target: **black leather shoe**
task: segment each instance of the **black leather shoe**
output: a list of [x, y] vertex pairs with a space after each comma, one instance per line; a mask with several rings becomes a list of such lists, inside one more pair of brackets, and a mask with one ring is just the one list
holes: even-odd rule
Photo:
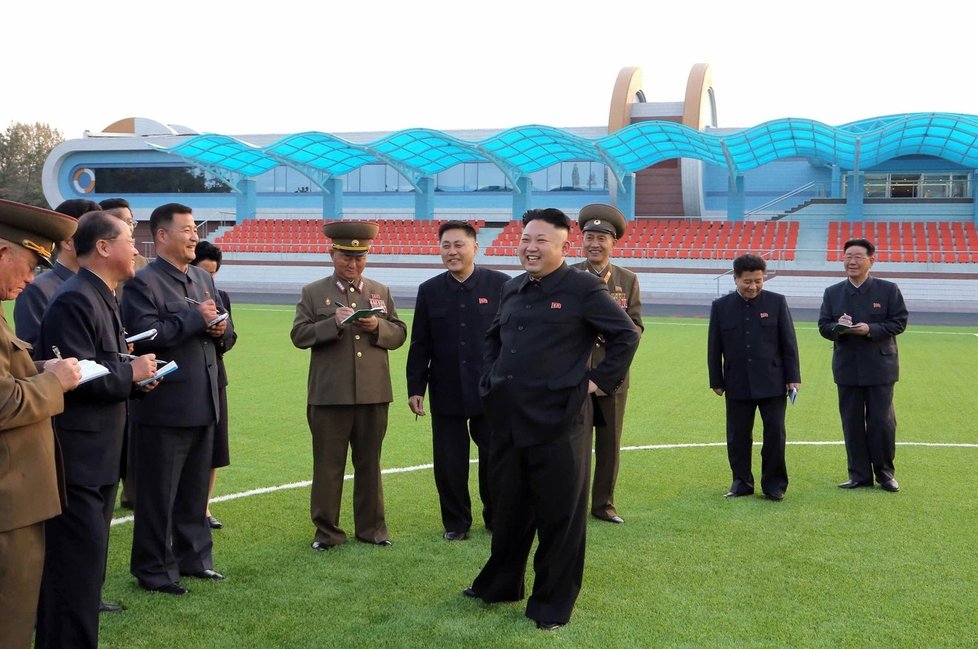
[[190, 591], [176, 583], [168, 583], [155, 587], [147, 587], [140, 584], [141, 587], [151, 592], [161, 593], [170, 595], [179, 596], [187, 594]]
[[100, 600], [99, 607], [99, 613], [112, 613], [121, 612], [125, 610], [123, 606], [119, 604], [108, 602], [103, 601], [105, 600]]
[[469, 535], [467, 531], [463, 532], [447, 531], [443, 534], [443, 538], [447, 541], [460, 541], [468, 539]]
[[786, 494], [782, 491], [773, 491], [765, 493], [765, 497], [771, 500], [776, 501], [782, 501]]
[[471, 586], [463, 589], [462, 593], [465, 597], [474, 598], [478, 598], [479, 596], [477, 592]]
[[214, 570], [210, 569], [205, 570], [187, 575], [196, 578], [200, 579], [217, 580], [221, 580], [225, 579], [224, 575]]
[[377, 542], [376, 545], [383, 547], [390, 547], [392, 546], [392, 542], [388, 539], [384, 539], [384, 540]]
[[324, 542], [319, 541], [315, 541], [311, 544], [311, 548], [315, 550], [320, 552], [324, 552], [330, 550], [332, 546], [329, 545]]
[[853, 489], [863, 487], [871, 487], [873, 483], [869, 482], [863, 482], [855, 481], [850, 479], [845, 482], [838, 485], [839, 488], [844, 489]]
[[892, 478], [879, 484], [883, 490], [893, 493], [900, 492], [900, 487], [896, 480]]
[[746, 496], [753, 495], [753, 492], [737, 492], [732, 490], [723, 495], [726, 498], [731, 498], [742, 497]]
[[536, 625], [538, 629], [545, 631], [554, 631], [560, 628], [565, 625], [562, 623], [539, 621], [537, 621]]
[[220, 520], [213, 516], [207, 516], [207, 520], [208, 524], [211, 529], [222, 529], [223, 525]]

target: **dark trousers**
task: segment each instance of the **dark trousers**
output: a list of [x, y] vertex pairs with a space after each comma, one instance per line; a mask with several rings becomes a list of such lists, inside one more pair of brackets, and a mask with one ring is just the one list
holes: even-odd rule
[[68, 484], [67, 489], [67, 506], [61, 515], [45, 522], [46, 551], [39, 603], [35, 648], [93, 648], [98, 646], [99, 614], [98, 610], [105, 570], [109, 535], [109, 525], [106, 518], [106, 508], [113, 508], [117, 485], [86, 486]]
[[21, 528], [0, 532], [0, 645], [6, 649], [29, 649], [31, 645], [43, 568], [45, 551], [44, 522], [39, 522]]
[[214, 429], [213, 425], [194, 427], [162, 427], [137, 424], [132, 439], [136, 470], [139, 477], [139, 494], [136, 502], [131, 560], [131, 572], [145, 588], [153, 588], [178, 581], [181, 574], [193, 574], [213, 567], [211, 531], [205, 516], [210, 473]]
[[473, 519], [468, 485], [469, 469], [470, 434], [477, 447], [479, 459], [478, 470], [479, 495], [482, 502], [482, 515], [485, 526], [491, 530], [492, 512], [488, 481], [490, 427], [486, 416], [467, 417], [437, 415], [432, 414], [432, 425], [434, 477], [439, 497], [442, 521], [446, 531], [465, 532], [470, 529]]
[[610, 395], [596, 397], [595, 402], [601, 413], [604, 424], [594, 426], [594, 469], [591, 502], [591, 514], [598, 518], [607, 519], [617, 515], [614, 503], [614, 492], [618, 475], [622, 428], [627, 396], [627, 391]]
[[788, 483], [785, 455], [786, 434], [785, 425], [786, 397], [781, 395], [773, 398], [753, 400], [726, 399], [727, 446], [728, 456], [733, 478], [730, 490], [738, 494], [753, 493], [755, 488], [752, 470], [752, 451], [755, 410], [760, 412], [763, 429], [761, 490], [766, 494], [786, 491]]
[[313, 453], [313, 476], [310, 503], [312, 520], [316, 528], [314, 541], [335, 545], [346, 543], [346, 533], [339, 526], [339, 518], [348, 447], [352, 450], [352, 459], [354, 470], [353, 501], [355, 531], [357, 538], [370, 543], [378, 543], [388, 539], [388, 531], [385, 519], [380, 461], [382, 445], [387, 426], [389, 403], [341, 406], [307, 406], [307, 417], [312, 435]]
[[881, 483], [894, 478], [895, 436], [897, 422], [893, 406], [894, 383], [869, 386], [850, 386], [838, 385], [839, 405], [847, 456], [849, 480], [872, 483], [875, 473], [876, 480]]
[[521, 600], [525, 594], [524, 577], [528, 558], [535, 534], [539, 542], [534, 558], [535, 577], [525, 616], [538, 621], [567, 623], [582, 585], [585, 553], [586, 524], [588, 511], [588, 482], [591, 448], [592, 400], [587, 398], [578, 420], [572, 424], [566, 435], [546, 444], [524, 447], [515, 446], [510, 439], [492, 435], [490, 460], [490, 485], [494, 510], [491, 556], [471, 586], [485, 602]]

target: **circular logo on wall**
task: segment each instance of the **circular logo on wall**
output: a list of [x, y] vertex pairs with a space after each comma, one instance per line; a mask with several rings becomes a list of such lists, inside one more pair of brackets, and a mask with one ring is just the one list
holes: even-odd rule
[[85, 194], [90, 193], [94, 190], [95, 184], [95, 175], [92, 169], [83, 167], [79, 167], [73, 174], [72, 178], [74, 187], [77, 192]]

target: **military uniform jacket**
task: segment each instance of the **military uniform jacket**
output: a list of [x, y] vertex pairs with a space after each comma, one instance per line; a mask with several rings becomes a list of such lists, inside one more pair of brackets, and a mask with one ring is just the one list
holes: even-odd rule
[[[626, 313], [641, 333], [645, 331], [642, 317], [642, 309], [639, 283], [636, 274], [628, 270], [609, 263], [608, 267], [600, 278], [604, 281], [613, 298]], [[604, 358], [604, 342], [599, 338], [595, 345], [591, 359], [591, 368], [597, 366]], [[573, 266], [573, 267], [592, 274], [587, 260]], [[623, 392], [627, 390], [629, 385], [629, 377], [626, 372], [625, 380], [618, 392]]]
[[423, 395], [430, 386], [429, 406], [432, 414], [465, 417], [480, 416], [483, 412], [478, 386], [483, 367], [486, 335], [496, 313], [503, 284], [511, 278], [508, 274], [476, 266], [473, 273], [463, 282], [458, 282], [449, 271], [434, 277], [419, 285], [411, 334], [411, 340], [406, 367], [408, 395]]
[[[586, 397], [589, 379], [609, 395], [620, 388], [638, 345], [640, 333], [624, 311], [614, 300], [601, 279], [565, 265], [538, 281], [532, 281], [525, 272], [504, 284], [498, 314], [488, 332], [486, 351], [486, 370], [481, 381], [480, 389], [494, 435], [507, 435], [516, 446], [522, 447], [550, 442], [568, 433], [570, 423], [579, 413]], [[598, 366], [589, 369], [591, 351], [599, 334], [605, 338], [605, 358]]]
[[793, 322], [784, 296], [762, 289], [754, 299], [746, 300], [735, 291], [713, 301], [710, 315], [708, 339], [708, 363], [710, 388], [723, 388], [730, 399], [755, 400], [785, 395], [787, 383], [800, 383], [799, 356]]
[[[818, 322], [819, 332], [825, 338], [833, 341], [833, 359], [832, 364], [834, 379], [838, 385], [860, 386], [879, 385], [897, 382], [899, 375], [898, 349], [895, 337], [905, 330], [908, 320], [908, 311], [897, 284], [870, 276], [858, 289], [847, 279], [825, 289]], [[849, 314], [854, 324], [862, 322], [869, 324], [869, 336], [833, 333], [833, 328], [843, 314]]]
[[[305, 286], [296, 308], [296, 314], [291, 333], [292, 342], [299, 349], [311, 349], [308, 382], [308, 405], [346, 405], [388, 403], [393, 400], [388, 355], [388, 350], [398, 349], [407, 338], [406, 324], [399, 319], [388, 288], [378, 282], [365, 278], [360, 279], [353, 291], [334, 274]], [[337, 327], [334, 316], [339, 306], [336, 301], [355, 309], [381, 307], [385, 310], [378, 314], [378, 330], [373, 333], [362, 332], [351, 323], [341, 329]]]
[[[176, 361], [179, 369], [162, 379], [156, 388], [134, 403], [133, 418], [136, 423], [165, 427], [198, 427], [215, 423], [219, 418], [217, 348], [220, 341], [206, 333], [207, 324], [194, 305], [184, 299], [188, 297], [202, 302], [212, 298], [222, 311], [223, 305], [209, 273], [191, 264], [185, 273], [159, 256], [127, 282], [122, 308], [123, 320], [130, 335], [156, 328], [156, 339], [137, 342], [135, 354], [154, 352], [161, 360]], [[226, 331], [222, 338], [225, 342], [234, 337], [233, 322], [228, 318]]]
[[64, 406], [63, 391], [57, 377], [50, 373], [39, 374], [42, 364], [33, 362], [29, 352], [31, 345], [15, 337], [0, 309], [0, 533], [22, 528], [56, 516], [61, 513], [55, 439], [51, 424], [51, 417], [61, 412]]
[[[76, 274], [60, 263], [55, 263], [51, 270], [43, 273], [33, 282], [27, 285], [22, 292], [16, 299], [13, 312], [16, 331], [18, 337], [36, 347], [37, 341], [44, 312], [53, 296], [62, 284]], [[45, 356], [35, 356], [39, 358], [48, 358]]]
[[107, 368], [110, 373], [82, 384], [65, 395], [65, 409], [54, 420], [64, 459], [65, 479], [67, 483], [86, 486], [113, 484], [119, 480], [120, 459], [128, 418], [128, 399], [133, 389], [131, 365], [119, 356], [127, 351], [118, 302], [108, 287], [97, 275], [83, 268], [79, 273], [65, 282], [52, 299], [44, 315], [35, 355], [39, 358], [53, 358], [52, 346], [57, 346], [62, 356], [93, 360]]

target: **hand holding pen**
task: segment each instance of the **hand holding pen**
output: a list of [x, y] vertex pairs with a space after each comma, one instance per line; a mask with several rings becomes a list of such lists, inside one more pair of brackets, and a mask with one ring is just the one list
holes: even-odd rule
[[43, 372], [55, 375], [58, 379], [64, 392], [72, 390], [79, 384], [81, 377], [81, 371], [76, 358], [63, 359], [57, 346], [52, 346], [52, 350], [56, 358], [48, 360], [43, 364]]

